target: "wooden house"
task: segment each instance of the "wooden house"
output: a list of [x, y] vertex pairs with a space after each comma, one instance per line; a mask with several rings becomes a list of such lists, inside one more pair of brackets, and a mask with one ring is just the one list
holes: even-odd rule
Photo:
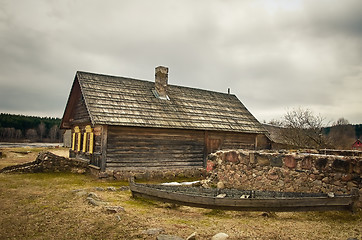
[[174, 168], [204, 167], [207, 154], [219, 149], [255, 149], [268, 148], [270, 144], [266, 130], [238, 99], [235, 95], [172, 85], [168, 85], [168, 68], [160, 66], [155, 69], [155, 82], [84, 72], [77, 72], [73, 83], [61, 124], [61, 128], [72, 130], [72, 144], [70, 152], [71, 157], [88, 159], [91, 165], [99, 167], [102, 171], [107, 170], [151, 169]]
[[356, 139], [356, 143], [355, 141], [353, 145], [352, 146], [353, 151], [354, 150], [358, 150], [362, 151], [362, 142], [358, 139], [357, 141]]

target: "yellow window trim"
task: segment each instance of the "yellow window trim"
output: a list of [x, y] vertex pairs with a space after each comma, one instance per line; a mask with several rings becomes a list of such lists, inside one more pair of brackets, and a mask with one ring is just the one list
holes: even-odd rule
[[94, 142], [93, 144], [94, 140], [94, 133], [92, 132], [90, 133], [88, 134], [90, 134], [89, 145], [89, 153], [92, 154], [93, 154], [93, 146]]
[[83, 135], [83, 152], [86, 152], [87, 142], [87, 135], [86, 131]]

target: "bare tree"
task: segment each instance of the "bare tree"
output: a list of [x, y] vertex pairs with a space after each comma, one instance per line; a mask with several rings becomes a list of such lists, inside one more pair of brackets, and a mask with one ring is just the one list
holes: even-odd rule
[[334, 121], [333, 126], [337, 126], [348, 125], [350, 124], [348, 120], [342, 117], [340, 118], [335, 122]]
[[16, 129], [15, 134], [15, 139], [21, 139], [22, 137], [22, 131], [20, 129]]
[[57, 125], [54, 125], [49, 131], [49, 137], [51, 141], [51, 142], [55, 142], [56, 138], [57, 140], [57, 136], [59, 133], [59, 129]]
[[34, 129], [29, 129], [26, 131], [26, 135], [27, 139], [28, 139], [33, 141], [37, 139], [38, 137], [37, 131]]
[[326, 147], [326, 140], [322, 134], [323, 125], [324, 118], [319, 115], [314, 115], [312, 111], [308, 109], [297, 108], [287, 112], [284, 116], [282, 120], [273, 122], [281, 127], [281, 136], [286, 143], [297, 147], [316, 148]]
[[40, 139], [41, 142], [42, 140], [46, 130], [46, 126], [45, 126], [44, 122], [41, 122], [38, 127], [38, 131]]
[[331, 144], [334, 148], [341, 149], [350, 149], [352, 144], [356, 140], [355, 129], [353, 125], [349, 124], [349, 121], [344, 118], [340, 118], [334, 123], [333, 124], [328, 135], [329, 140]]
[[15, 128], [2, 128], [1, 131], [1, 136], [3, 139], [10, 140], [15, 138], [15, 134], [16, 132]]

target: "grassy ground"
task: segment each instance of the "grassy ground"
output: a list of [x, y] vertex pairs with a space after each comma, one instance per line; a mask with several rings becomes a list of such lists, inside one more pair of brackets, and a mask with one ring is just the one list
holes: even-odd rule
[[[96, 187], [106, 188], [110, 186], [119, 187], [128, 184], [124, 182], [107, 182], [96, 179], [90, 176], [60, 173], [42, 174], [0, 174], [0, 239], [156, 239], [156, 235], [147, 235], [143, 231], [152, 228], [164, 228], [164, 234], [173, 234], [185, 238], [193, 232], [197, 232], [197, 239], [209, 239], [218, 232], [226, 232], [233, 239], [344, 239], [353, 238], [362, 239], [362, 213], [352, 214], [348, 212], [338, 212], [280, 213], [264, 218], [260, 212], [245, 212], [219, 211], [186, 207], [177, 207], [157, 202], [139, 199], [133, 199], [129, 191], [96, 191]], [[77, 189], [83, 189], [88, 192], [94, 192], [110, 205], [124, 206], [125, 212], [109, 214], [101, 207], [95, 207], [87, 203], [86, 196], [78, 196], [73, 192]], [[0, 160], [0, 166], [24, 162], [25, 158], [29, 160], [34, 160], [38, 149], [23, 157], [16, 155], [12, 156], [7, 151], [7, 157]]]

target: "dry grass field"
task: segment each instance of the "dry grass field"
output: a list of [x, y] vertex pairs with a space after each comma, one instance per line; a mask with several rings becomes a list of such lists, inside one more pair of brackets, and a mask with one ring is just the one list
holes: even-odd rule
[[[227, 233], [231, 239], [356, 239], [362, 239], [362, 215], [361, 211], [354, 214], [345, 212], [276, 213], [264, 218], [261, 212], [245, 212], [219, 211], [186, 207], [182, 206], [178, 207], [158, 202], [132, 198], [129, 190], [120, 189], [127, 182], [103, 181], [87, 175], [79, 175], [67, 173], [38, 173], [36, 174], [0, 174], [0, 239], [156, 239], [156, 235], [149, 235], [146, 230], [154, 228], [162, 229], [164, 234], [176, 235], [186, 239], [191, 233], [196, 232], [196, 239], [209, 239], [215, 234], [221, 232]], [[0, 159], [0, 168], [10, 165], [34, 160], [38, 152], [44, 149], [2, 149], [6, 156]], [[109, 213], [101, 206], [93, 206], [86, 201], [87, 196], [75, 191], [80, 189], [97, 194], [100, 198], [110, 206], [121, 206], [126, 210], [116, 213]], [[116, 187], [116, 191], [108, 191], [107, 187]], [[62, 149], [55, 150], [62, 155]]]

